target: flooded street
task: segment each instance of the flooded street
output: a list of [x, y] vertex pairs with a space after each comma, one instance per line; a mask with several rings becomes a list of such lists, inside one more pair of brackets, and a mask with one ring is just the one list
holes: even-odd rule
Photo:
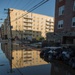
[[42, 59], [41, 60], [39, 53], [40, 55], [40, 50], [32, 49], [26, 46], [27, 47], [22, 47], [24, 46], [16, 44], [12, 44], [12, 47], [10, 43], [7, 44], [0, 44], [1, 48], [0, 46], [0, 75], [75, 75], [75, 69], [73, 69], [69, 67], [59, 63], [53, 63], [47, 62]]

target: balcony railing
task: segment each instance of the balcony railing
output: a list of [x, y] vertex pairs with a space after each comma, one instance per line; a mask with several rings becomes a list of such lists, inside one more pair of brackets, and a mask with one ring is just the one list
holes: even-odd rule
[[32, 17], [24, 17], [24, 19], [31, 19], [32, 21]]
[[26, 25], [24, 25], [24, 29], [32, 29], [32, 26]]
[[24, 23], [32, 23], [32, 21], [24, 21]]

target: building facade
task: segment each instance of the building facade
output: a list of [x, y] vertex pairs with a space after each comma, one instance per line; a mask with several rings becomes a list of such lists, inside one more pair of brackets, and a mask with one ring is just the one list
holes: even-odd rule
[[14, 9], [11, 8], [9, 11], [8, 19], [9, 18], [8, 20], [10, 21], [7, 27], [7, 31], [8, 35], [7, 33], [8, 39], [10, 35], [10, 29], [12, 26], [12, 30], [11, 28], [12, 32], [11, 31], [12, 34], [12, 38], [23, 39], [27, 39], [31, 40], [33, 38], [37, 38], [42, 37], [46, 38], [46, 33], [49, 32], [54, 32], [54, 18], [49, 16], [41, 15], [42, 14], [31, 13], [26, 11]]
[[75, 43], [75, 0], [56, 0], [55, 7], [55, 16], [54, 29], [54, 33], [49, 32], [48, 34], [47, 32], [47, 38], [48, 42], [52, 42], [51, 41], [55, 43], [67, 44], [71, 44], [74, 45]]
[[62, 43], [69, 44], [74, 44], [75, 42], [75, 0], [56, 0], [55, 13], [55, 22], [54, 31], [57, 35], [58, 32], [59, 34], [60, 39], [62, 39]]
[[75, 0], [56, 0], [56, 4], [55, 15], [55, 32], [59, 33], [60, 32], [75, 32]]

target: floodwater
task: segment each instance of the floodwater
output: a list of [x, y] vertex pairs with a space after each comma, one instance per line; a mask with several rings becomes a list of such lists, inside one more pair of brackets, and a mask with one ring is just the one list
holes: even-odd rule
[[59, 63], [53, 63], [47, 62], [40, 58], [39, 53], [40, 55], [40, 50], [36, 49], [30, 49], [32, 48], [25, 46], [27, 47], [20, 45], [16, 44], [12, 44], [12, 46], [10, 43], [6, 44], [2, 43], [4, 44], [0, 44], [0, 75], [75, 75], [75, 69], [73, 69], [69, 67]]

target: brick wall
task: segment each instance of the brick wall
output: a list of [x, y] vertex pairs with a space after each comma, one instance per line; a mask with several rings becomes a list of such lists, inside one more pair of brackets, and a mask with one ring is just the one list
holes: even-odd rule
[[[75, 0], [64, 0], [60, 2], [58, 1], [60, 0], [56, 0], [56, 4], [55, 15], [55, 22], [54, 26], [55, 24], [54, 30], [56, 33], [61, 32], [68, 32], [72, 31], [70, 32], [75, 31], [75, 27], [72, 27], [72, 17], [75, 16], [75, 12], [73, 12], [73, 1]], [[59, 7], [63, 5], [65, 5], [64, 15], [59, 16], [58, 13], [59, 15]], [[58, 29], [57, 27], [59, 19], [60, 20], [64, 20], [64, 24], [62, 29]]]

